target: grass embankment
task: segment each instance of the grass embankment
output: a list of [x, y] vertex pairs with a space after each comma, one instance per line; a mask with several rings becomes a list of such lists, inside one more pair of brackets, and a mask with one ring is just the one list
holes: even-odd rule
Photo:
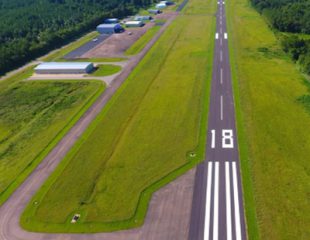
[[[93, 123], [32, 200], [26, 210], [21, 220], [22, 226], [33, 231], [64, 232], [92, 232], [117, 230], [142, 225], [152, 193], [190, 168], [203, 158], [205, 149], [207, 118], [214, 38], [215, 20], [213, 15], [199, 15], [190, 10], [177, 18], [136, 68]], [[193, 0], [188, 5], [208, 5], [210, 13], [215, 11], [216, 1]], [[81, 218], [77, 224], [69, 224], [74, 213], [81, 213]], [[196, 152], [196, 157], [189, 158], [190, 152]], [[34, 201], [40, 203], [35, 206]]]
[[146, 45], [155, 35], [159, 30], [160, 28], [160, 26], [155, 26], [151, 28], [133, 44], [130, 48], [126, 50], [125, 54], [128, 55], [134, 55], [139, 53]]
[[[227, 2], [230, 43], [230, 47], [237, 113], [239, 139], [241, 156], [244, 193], [249, 234], [250, 239], [310, 239], [310, 209], [309, 198], [310, 180], [309, 173], [310, 167], [308, 162], [310, 154], [310, 116], [303, 104], [302, 95], [309, 99], [309, 83], [305, 84], [305, 80], [297, 70], [294, 65], [282, 51], [274, 35], [262, 18], [249, 4], [247, 0], [232, 0]], [[250, 194], [254, 191], [254, 197]]]
[[31, 75], [33, 70], [30, 68], [22, 72], [1, 82], [0, 85], [0, 183], [0, 204], [2, 204], [9, 196], [37, 165], [73, 124], [77, 119], [95, 99], [96, 96], [103, 91], [103, 86], [101, 82], [83, 82], [79, 81], [73, 82], [35, 82], [24, 82], [23, 80]]
[[121, 71], [122, 67], [121, 66], [113, 65], [105, 64], [107, 65], [99, 65], [96, 70], [92, 73], [89, 75], [94, 76], [107, 76], [115, 74]]

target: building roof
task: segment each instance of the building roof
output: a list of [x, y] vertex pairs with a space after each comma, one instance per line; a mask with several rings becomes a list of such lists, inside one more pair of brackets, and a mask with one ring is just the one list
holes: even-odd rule
[[134, 24], [132, 25], [137, 24], [141, 24], [144, 22], [140, 21], [127, 21], [126, 24]]
[[104, 21], [118, 21], [118, 18], [109, 18]]
[[117, 23], [114, 24], [101, 24], [96, 27], [99, 28], [97, 27], [101, 28], [113, 28], [118, 27], [121, 25]]
[[46, 62], [38, 65], [35, 69], [36, 70], [55, 70], [62, 69], [60, 70], [71, 69], [85, 69], [92, 63], [88, 62]]

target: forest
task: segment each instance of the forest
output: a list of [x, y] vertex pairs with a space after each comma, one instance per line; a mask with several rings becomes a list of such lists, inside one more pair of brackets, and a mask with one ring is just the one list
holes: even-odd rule
[[34, 59], [75, 39], [92, 30], [107, 17], [123, 17], [132, 14], [142, 7], [150, 5], [153, 0], [0, 0], [0, 75], [1, 75]]
[[261, 13], [276, 30], [282, 32], [282, 34], [279, 34], [283, 49], [283, 50], [289, 54], [293, 61], [297, 62], [305, 73], [310, 74], [310, 36], [309, 38], [310, 30], [310, 0], [251, 0], [252, 5]]

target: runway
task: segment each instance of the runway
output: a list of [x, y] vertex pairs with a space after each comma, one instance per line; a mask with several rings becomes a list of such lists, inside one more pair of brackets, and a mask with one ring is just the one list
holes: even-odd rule
[[206, 153], [206, 160], [198, 166], [196, 173], [189, 236], [188, 240], [243, 240], [247, 239], [245, 221], [239, 156], [235, 117], [235, 113], [229, 57], [229, 53], [228, 42], [229, 38], [227, 31], [224, 0], [218, 1], [218, 7], [216, 15], [216, 22], [215, 44], [213, 64], [213, 70], [209, 111]]

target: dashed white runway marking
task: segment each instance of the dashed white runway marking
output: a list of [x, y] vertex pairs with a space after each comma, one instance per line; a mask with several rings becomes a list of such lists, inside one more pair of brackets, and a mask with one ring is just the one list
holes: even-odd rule
[[220, 40], [220, 44], [222, 47], [222, 42], [223, 42], [221, 37]]
[[233, 175], [233, 186], [234, 198], [234, 202], [235, 216], [236, 240], [240, 240], [242, 239], [241, 235], [241, 231], [240, 214], [239, 203], [238, 186], [237, 177], [236, 162], [234, 162], [232, 163]]
[[227, 33], [224, 33], [224, 39], [227, 39], [228, 37]]
[[214, 187], [214, 207], [213, 224], [213, 240], [218, 240], [218, 230], [219, 224], [218, 220], [219, 206], [219, 162], [215, 162], [215, 170]]
[[223, 69], [221, 67], [220, 72], [220, 83], [223, 84]]
[[221, 49], [220, 54], [220, 60], [222, 63], [223, 59], [223, 53]]
[[221, 94], [220, 103], [220, 117], [222, 121], [223, 119], [223, 97]]
[[207, 183], [206, 200], [205, 218], [204, 235], [204, 240], [209, 240], [210, 222], [211, 201], [211, 193], [212, 169], [212, 162], [208, 162], [208, 174]]
[[231, 202], [230, 185], [230, 170], [229, 166], [230, 162], [225, 162], [225, 175], [226, 183], [225, 181], [226, 189], [226, 214], [227, 236], [227, 240], [231, 240], [232, 238], [232, 234], [231, 217]]
[[220, 32], [222, 35], [222, 28], [220, 28]]

